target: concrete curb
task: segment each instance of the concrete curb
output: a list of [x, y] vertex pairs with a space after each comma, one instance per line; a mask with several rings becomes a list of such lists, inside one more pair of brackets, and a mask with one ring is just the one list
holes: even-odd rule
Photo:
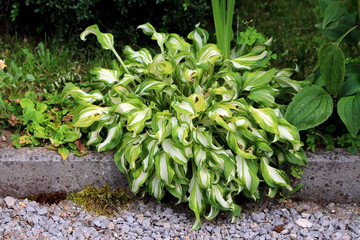
[[[126, 176], [119, 171], [113, 161], [113, 153], [109, 152], [104, 153], [100, 153], [91, 152], [81, 157], [70, 154], [69, 159], [64, 162], [56, 152], [43, 148], [22, 148], [18, 149], [10, 148], [0, 148], [0, 197], [10, 196], [17, 197], [24, 197], [46, 192], [55, 192], [59, 191], [68, 193], [81, 190], [87, 185], [91, 185], [101, 187], [107, 184], [112, 187], [127, 187], [127, 181]], [[301, 180], [304, 185], [302, 191], [296, 194], [295, 198], [300, 200], [333, 202], [346, 203], [353, 202], [360, 203], [360, 155], [352, 155], [340, 149], [335, 149], [337, 150], [317, 153], [308, 153], [308, 158], [309, 164], [304, 170], [304, 174]]]

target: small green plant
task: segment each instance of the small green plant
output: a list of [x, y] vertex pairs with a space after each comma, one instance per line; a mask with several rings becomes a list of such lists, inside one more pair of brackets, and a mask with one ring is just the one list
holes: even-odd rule
[[193, 229], [200, 228], [201, 216], [211, 220], [221, 211], [229, 211], [235, 218], [240, 215], [241, 208], [235, 201], [235, 196], [240, 195], [258, 200], [263, 193], [259, 182], [266, 183], [269, 196], [275, 196], [279, 189], [285, 188], [292, 190], [288, 177], [281, 168], [288, 164], [306, 165], [306, 156], [302, 149], [298, 131], [282, 117], [283, 106], [276, 103], [275, 98], [282, 93], [295, 92], [301, 88], [300, 83], [289, 78], [292, 70], [286, 69], [280, 71], [276, 69], [265, 70], [271, 58], [268, 39], [264, 42], [259, 41], [247, 42], [241, 53], [235, 53], [236, 58], [228, 59], [223, 56], [216, 45], [207, 43], [208, 33], [197, 26], [188, 36], [192, 43], [186, 41], [178, 35], [157, 32], [151, 24], [147, 23], [137, 27], [158, 43], [160, 51], [153, 56], [146, 48], [136, 51], [127, 45], [124, 50], [126, 61], [122, 60], [114, 47], [113, 35], [109, 33], [102, 33], [96, 24], [89, 27], [80, 35], [83, 40], [90, 34], [95, 34], [102, 48], [111, 50], [120, 62], [114, 69], [95, 68], [92, 72], [102, 84], [94, 91], [85, 91], [72, 84], [68, 84], [63, 91], [65, 100], [70, 95], [79, 105], [74, 112], [74, 126], [83, 129], [88, 135], [87, 144], [95, 146], [99, 152], [107, 150], [116, 149], [114, 157], [116, 165], [128, 177], [131, 191], [135, 194], [139, 192], [147, 193], [159, 200], [163, 199], [166, 190], [181, 202], [189, 202], [189, 207], [197, 216]]
[[[360, 129], [360, 87], [359, 76], [360, 62], [358, 62], [356, 56], [358, 40], [354, 42], [350, 35], [354, 32], [360, 33], [356, 28], [358, 28], [358, 23], [356, 23], [356, 15], [351, 15], [346, 9], [342, 2], [338, 1], [323, 1], [329, 3], [324, 11], [323, 16], [322, 27], [327, 34], [333, 33], [337, 34], [343, 30], [344, 26], [350, 25], [346, 32], [338, 38], [336, 42], [325, 43], [319, 48], [318, 57], [319, 66], [317, 72], [310, 78], [312, 85], [306, 87], [299, 92], [292, 100], [285, 115], [286, 119], [300, 130], [304, 130], [316, 127], [328, 120], [333, 113], [334, 107], [337, 111], [337, 116], [346, 127], [351, 136], [355, 139]], [[352, 49], [346, 57], [340, 46], [343, 40]], [[343, 49], [349, 49], [348, 47]]]
[[68, 195], [67, 199], [72, 201], [82, 206], [85, 210], [90, 212], [94, 212], [100, 215], [108, 216], [113, 214], [114, 210], [119, 207], [123, 207], [131, 201], [131, 197], [123, 190], [119, 189], [111, 190], [109, 186], [105, 185], [103, 188], [99, 188], [89, 185], [79, 192]]
[[72, 116], [69, 112], [69, 110], [63, 109], [61, 110], [57, 107], [44, 101], [38, 101], [35, 94], [31, 92], [25, 93], [25, 98], [22, 98], [19, 103], [22, 109], [22, 114], [17, 117], [13, 116], [14, 125], [19, 124], [23, 125], [25, 130], [25, 134], [15, 134], [12, 139], [12, 143], [15, 147], [28, 146], [37, 146], [44, 143], [44, 140], [48, 140], [52, 145], [47, 147], [57, 151], [65, 161], [70, 151], [80, 155], [81, 155], [87, 151], [78, 140], [80, 136], [76, 129], [73, 125], [71, 121]]

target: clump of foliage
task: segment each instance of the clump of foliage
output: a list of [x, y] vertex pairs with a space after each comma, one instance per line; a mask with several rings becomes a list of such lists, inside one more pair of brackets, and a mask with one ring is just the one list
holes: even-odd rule
[[114, 49], [114, 39], [112, 33], [101, 33], [97, 25], [90, 26], [80, 35], [83, 40], [90, 34], [95, 34], [102, 48], [112, 51], [120, 63], [112, 69], [96, 68], [92, 71], [101, 83], [96, 91], [83, 90], [72, 84], [68, 84], [63, 91], [65, 100], [70, 95], [79, 105], [74, 112], [74, 126], [78, 127], [88, 134], [87, 144], [95, 146], [99, 152], [112, 149], [116, 150], [114, 157], [116, 165], [128, 177], [131, 191], [135, 194], [139, 192], [147, 193], [159, 200], [163, 198], [166, 191], [178, 198], [179, 202], [189, 202], [189, 207], [196, 215], [195, 229], [200, 227], [201, 216], [211, 220], [221, 211], [229, 211], [235, 218], [240, 215], [241, 207], [234, 201], [237, 194], [258, 200], [266, 189], [270, 197], [274, 197], [279, 190], [284, 189], [292, 190], [288, 176], [282, 169], [286, 164], [305, 165], [306, 159], [297, 129], [286, 121], [283, 115], [285, 106], [278, 104], [275, 100], [277, 96], [282, 97], [301, 89], [300, 83], [290, 79], [291, 69], [278, 70], [274, 69], [266, 70], [273, 53], [269, 50], [270, 40], [266, 38], [259, 38], [253, 41], [242, 40], [242, 45], [234, 50], [231, 59], [225, 58], [215, 44], [208, 43], [208, 33], [199, 27], [188, 34], [191, 44], [178, 35], [157, 32], [151, 24], [147, 23], [137, 27], [157, 42], [160, 51], [153, 56], [148, 49], [143, 48], [137, 51], [128, 46], [124, 47], [125, 62]]
[[99, 188], [89, 185], [82, 190], [76, 193], [72, 193], [66, 197], [67, 199], [72, 201], [82, 206], [85, 210], [90, 212], [94, 212], [100, 215], [108, 216], [113, 214], [114, 210], [119, 207], [123, 207], [131, 201], [131, 197], [123, 190], [119, 189], [111, 190], [109, 186], [105, 185], [103, 188]]
[[[39, 145], [44, 144], [44, 140], [50, 141], [51, 145], [46, 147], [57, 151], [65, 161], [70, 151], [78, 155], [86, 154], [86, 147], [78, 140], [81, 135], [73, 125], [71, 121], [73, 115], [65, 107], [60, 110], [60, 108], [56, 106], [61, 100], [57, 99], [50, 99], [39, 101], [36, 94], [32, 92], [27, 92], [24, 97], [19, 101], [22, 111], [18, 116], [12, 115], [9, 120], [10, 124], [16, 127], [22, 124], [25, 131], [22, 135], [18, 133], [12, 136], [13, 140], [12, 143], [15, 147], [30, 146], [34, 147]], [[48, 96], [53, 96], [49, 94]]]
[[[360, 129], [360, 66], [358, 45], [360, 38], [358, 11], [354, 10], [357, 4], [353, 4], [349, 12], [342, 1], [329, 1], [325, 0], [321, 2], [322, 15], [321, 30], [326, 36], [330, 36], [332, 39], [337, 38], [336, 42], [328, 42], [323, 44], [318, 51], [318, 65], [315, 73], [308, 79], [312, 84], [301, 90], [293, 99], [289, 106], [285, 116], [286, 119], [300, 130], [304, 130], [317, 127], [321, 124], [325, 125], [325, 129], [330, 134], [324, 134], [324, 139], [328, 148], [332, 148], [336, 142], [343, 147], [345, 146], [350, 152], [356, 153], [357, 149], [360, 145], [358, 141], [358, 133]], [[306, 139], [311, 144], [310, 149], [315, 151], [314, 144], [316, 139], [316, 135]], [[349, 134], [342, 130], [344, 124]]]

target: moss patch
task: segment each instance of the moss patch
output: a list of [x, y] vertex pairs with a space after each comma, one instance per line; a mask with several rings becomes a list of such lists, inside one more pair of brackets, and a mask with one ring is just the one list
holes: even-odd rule
[[111, 190], [109, 186], [106, 184], [103, 188], [99, 188], [92, 186], [87, 186], [79, 192], [68, 195], [67, 199], [72, 201], [82, 206], [86, 211], [90, 211], [94, 212], [98, 214], [107, 216], [112, 215], [115, 209], [119, 207], [121, 208], [130, 202], [131, 202], [132, 198], [128, 195], [124, 189], [119, 189]]

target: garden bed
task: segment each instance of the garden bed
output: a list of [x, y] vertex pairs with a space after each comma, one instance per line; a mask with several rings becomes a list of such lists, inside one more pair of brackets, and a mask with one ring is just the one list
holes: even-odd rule
[[[127, 186], [127, 178], [117, 168], [113, 160], [113, 153], [109, 152], [101, 153], [91, 152], [80, 157], [70, 154], [68, 160], [64, 161], [61, 158], [56, 152], [43, 148], [23, 148], [17, 149], [9, 147], [5, 148], [0, 148], [0, 197], [8, 196], [19, 197], [25, 197], [41, 193], [62, 192], [68, 193], [81, 190], [87, 185], [91, 185], [101, 187], [107, 184], [112, 187], [117, 187], [121, 188]], [[315, 153], [307, 153], [309, 164], [304, 170], [303, 176], [301, 180], [304, 185], [301, 192], [295, 195], [295, 199], [318, 202], [335, 202], [344, 203], [355, 202], [360, 203], [360, 155], [352, 155], [340, 149], [332, 151], [322, 151]]]

